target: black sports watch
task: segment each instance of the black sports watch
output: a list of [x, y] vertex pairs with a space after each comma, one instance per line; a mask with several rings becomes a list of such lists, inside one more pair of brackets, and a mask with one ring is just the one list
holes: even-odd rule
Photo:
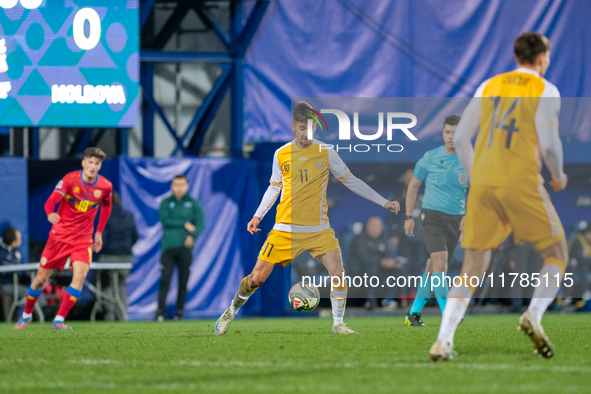
[[413, 219], [413, 216], [411, 215], [405, 215], [405, 220]]

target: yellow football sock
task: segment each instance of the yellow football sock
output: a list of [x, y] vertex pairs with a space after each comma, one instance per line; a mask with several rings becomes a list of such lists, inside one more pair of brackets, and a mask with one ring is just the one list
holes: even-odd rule
[[230, 307], [233, 314], [235, 316], [240, 308], [244, 305], [249, 298], [259, 286], [252, 286], [254, 287], [249, 286], [248, 281], [250, 274], [241, 281], [239, 288], [233, 299], [232, 303]]

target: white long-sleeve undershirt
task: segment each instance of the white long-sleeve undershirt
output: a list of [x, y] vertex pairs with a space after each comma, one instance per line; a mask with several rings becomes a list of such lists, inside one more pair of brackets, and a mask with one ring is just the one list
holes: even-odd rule
[[542, 156], [545, 164], [551, 174], [553, 179], [557, 180], [564, 175], [563, 168], [563, 149], [561, 140], [559, 136], [559, 115], [561, 104], [560, 98], [558, 94], [558, 90], [554, 86], [555, 95], [541, 96], [535, 116], [535, 125]]
[[254, 216], [259, 218], [261, 220], [271, 208], [277, 199], [281, 192], [282, 188], [280, 185], [270, 184], [266, 191], [258, 208]]

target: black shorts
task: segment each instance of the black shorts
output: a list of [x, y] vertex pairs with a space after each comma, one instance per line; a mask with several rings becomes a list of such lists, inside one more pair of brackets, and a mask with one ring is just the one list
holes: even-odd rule
[[463, 215], [452, 215], [432, 210], [422, 209], [421, 214], [421, 232], [425, 241], [428, 257], [432, 253], [444, 251], [448, 251], [448, 262], [450, 261], [457, 245], [461, 234], [460, 229], [460, 225]]

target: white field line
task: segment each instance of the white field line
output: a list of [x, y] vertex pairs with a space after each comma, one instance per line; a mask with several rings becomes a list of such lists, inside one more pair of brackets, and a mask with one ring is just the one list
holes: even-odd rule
[[[0, 382], [0, 389], [51, 389], [74, 390], [112, 390], [116, 392], [122, 390], [162, 391], [166, 392], [177, 391], [194, 391], [198, 390], [217, 391], [225, 391], [235, 389], [224, 384], [216, 383], [143, 383], [139, 382], [131, 383], [83, 382], [78, 383], [61, 381], [55, 382]], [[492, 392], [497, 393], [518, 392], [545, 392], [550, 387], [546, 384], [518, 384], [509, 386], [504, 384], [485, 385], [479, 384], [463, 384], [444, 386], [440, 385], [427, 385], [418, 381], [414, 386], [406, 387], [414, 391], [440, 393], [444, 390], [457, 393]], [[301, 392], [319, 390], [323, 392], [346, 392], [350, 387], [338, 385], [329, 385], [319, 382], [315, 385], [307, 385], [303, 384], [295, 385], [281, 385], [281, 392]], [[376, 387], [375, 392], [391, 393], [393, 382], [390, 377], [385, 377], [382, 383], [382, 387]], [[270, 391], [277, 392], [277, 386], [262, 383], [251, 387], [252, 391], [266, 392]], [[575, 385], [561, 386], [560, 391], [564, 393], [576, 393], [581, 392], [582, 387]]]
[[[214, 361], [192, 360], [182, 360], [166, 362], [139, 360], [122, 361], [109, 359], [90, 359], [83, 358], [67, 360], [66, 362], [79, 365], [115, 365], [132, 367], [145, 366], [179, 366], [233, 368], [237, 367], [260, 368], [272, 368], [276, 367], [285, 368], [301, 367], [301, 363], [285, 362], [265, 362], [255, 361], [251, 362], [235, 361]], [[537, 365], [523, 366], [508, 364], [490, 364], [464, 363], [452, 361], [444, 364], [459, 369], [493, 371], [549, 372], [566, 373], [578, 373], [591, 374], [591, 367], [583, 366], [569, 366]], [[441, 367], [442, 363], [419, 363], [405, 362], [383, 363], [370, 363], [347, 362], [343, 363], [326, 363], [306, 364], [307, 369], [329, 369], [333, 368], [340, 369], [357, 369], [361, 368], [374, 369], [433, 369]], [[0, 364], [32, 363], [37, 364], [54, 362], [48, 360], [40, 359], [29, 360], [0, 358]]]
[[[279, 367], [294, 367], [301, 366], [301, 363], [285, 362], [280, 362], [276, 363], [268, 362], [263, 362], [223, 361], [217, 362], [197, 360], [182, 360], [163, 363], [138, 360], [134, 360], [130, 362], [122, 362], [114, 360], [103, 360], [82, 359], [78, 360], [70, 360], [70, 363], [96, 365], [101, 364], [130, 365], [153, 365], [192, 366], [199, 367], [204, 366], [225, 368], [242, 367], [258, 367], [262, 368]], [[591, 367], [577, 366], [544, 366], [540, 365], [530, 366], [519, 366], [507, 364], [488, 364], [466, 363], [449, 362], [445, 364], [461, 369], [498, 371], [502, 370], [517, 371], [544, 371], [565, 373], [569, 372], [591, 374]], [[407, 363], [403, 362], [389, 363], [362, 363], [352, 362], [350, 363], [327, 363], [307, 364], [305, 368], [349, 368], [356, 369], [360, 368], [381, 369], [397, 369], [404, 368], [423, 369], [428, 368], [430, 369], [439, 367], [440, 363]]]

